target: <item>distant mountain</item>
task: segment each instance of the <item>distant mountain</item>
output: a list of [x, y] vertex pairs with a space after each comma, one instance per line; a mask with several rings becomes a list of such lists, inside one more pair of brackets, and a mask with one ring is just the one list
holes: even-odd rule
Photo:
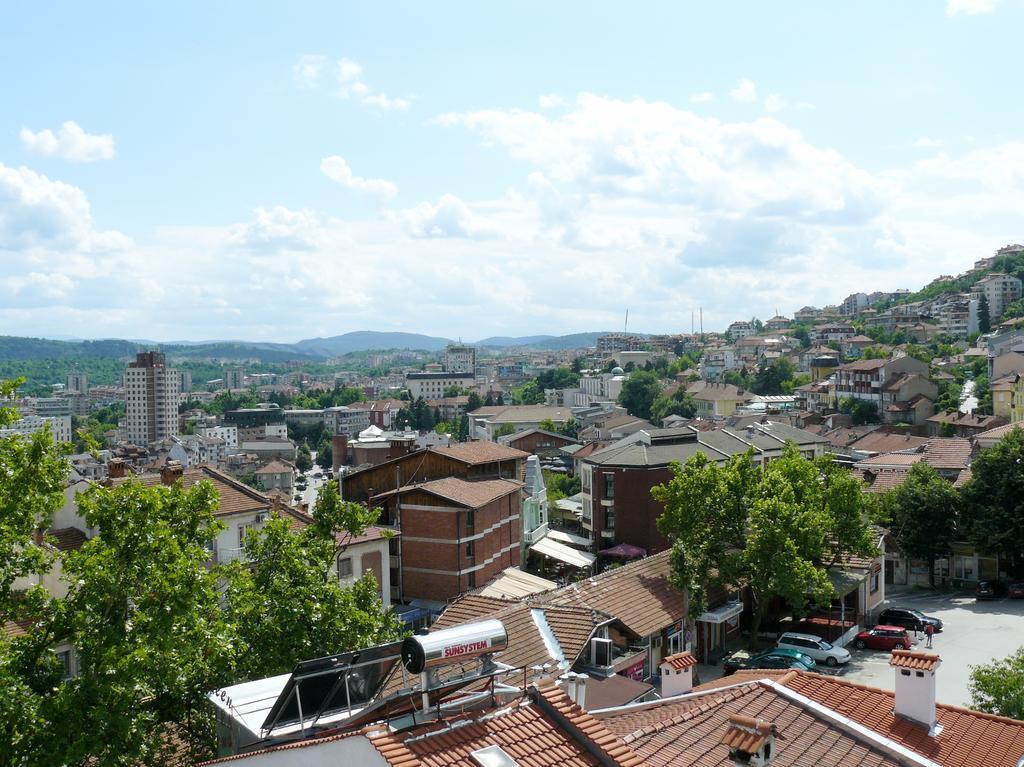
[[548, 341], [557, 338], [549, 335], [538, 335], [536, 336], [514, 337], [495, 336], [497, 337], [489, 337], [473, 343], [473, 346], [497, 348], [528, 346]]
[[325, 356], [305, 349], [299, 349], [297, 345], [255, 342], [226, 341], [191, 344], [160, 344], [159, 348], [167, 354], [169, 358], [241, 360], [256, 359], [268, 363], [278, 363], [296, 360], [305, 360], [312, 361], [321, 359]]
[[[572, 334], [554, 337], [549, 337], [547, 340], [526, 344], [530, 348], [550, 350], [561, 350], [596, 346], [597, 338], [610, 332], [611, 331], [603, 331], [599, 332], [589, 332]], [[645, 335], [637, 333], [640, 336]]]
[[400, 349], [439, 351], [453, 341], [445, 338], [428, 336], [414, 333], [396, 332], [356, 331], [326, 338], [305, 339], [293, 345], [297, 349], [308, 353], [326, 357], [340, 356], [352, 352], [375, 350]]
[[48, 339], [7, 336], [0, 336], [0, 360], [23, 360], [43, 358], [90, 357], [112, 357], [117, 358], [130, 357], [142, 348], [139, 344], [129, 341], [112, 339], [91, 341], [60, 341]]

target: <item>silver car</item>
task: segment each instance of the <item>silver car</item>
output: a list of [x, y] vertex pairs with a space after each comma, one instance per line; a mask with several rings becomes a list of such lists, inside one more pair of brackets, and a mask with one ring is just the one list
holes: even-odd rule
[[825, 664], [832, 667], [847, 663], [851, 657], [850, 652], [841, 647], [835, 646], [817, 636], [793, 632], [786, 632], [781, 635], [777, 642], [777, 647], [798, 650], [813, 658], [816, 662]]

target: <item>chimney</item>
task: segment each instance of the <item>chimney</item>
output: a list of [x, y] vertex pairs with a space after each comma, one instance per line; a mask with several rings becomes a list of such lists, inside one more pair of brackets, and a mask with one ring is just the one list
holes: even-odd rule
[[113, 458], [107, 463], [108, 478], [115, 479], [124, 478], [126, 475], [126, 465], [124, 460], [119, 458]]
[[917, 723], [927, 728], [930, 735], [938, 735], [942, 728], [937, 724], [936, 703], [936, 687], [935, 672], [942, 663], [938, 654], [918, 651], [900, 650], [893, 650], [890, 659], [890, 664], [895, 670], [895, 714]]
[[181, 464], [177, 461], [167, 461], [165, 466], [160, 471], [162, 485], [172, 485], [183, 476], [183, 470]]
[[586, 674], [580, 674], [569, 671], [559, 677], [557, 684], [564, 689], [570, 699], [582, 709], [585, 709], [586, 685], [589, 678]]
[[774, 724], [765, 720], [737, 714], [730, 717], [720, 743], [728, 746], [733, 763], [738, 767], [767, 767], [772, 764], [775, 756], [775, 739], [783, 739]]
[[693, 668], [697, 663], [697, 659], [688, 651], [684, 651], [666, 657], [660, 664], [661, 676], [661, 694], [663, 698], [671, 697], [690, 693], [693, 688]]
[[341, 466], [347, 464], [347, 459], [348, 439], [347, 435], [342, 434], [340, 435], [333, 435], [331, 439], [332, 447], [332, 474], [336, 477]]

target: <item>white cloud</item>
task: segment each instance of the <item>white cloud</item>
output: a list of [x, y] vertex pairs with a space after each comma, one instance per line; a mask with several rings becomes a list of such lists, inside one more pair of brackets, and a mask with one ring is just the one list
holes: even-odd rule
[[395, 97], [373, 89], [364, 81], [362, 64], [347, 58], [342, 58], [333, 63], [326, 56], [319, 54], [305, 54], [293, 66], [293, 73], [299, 84], [305, 87], [319, 86], [330, 81], [328, 75], [332, 72], [337, 95], [344, 99], [353, 100], [371, 108], [386, 111], [401, 111], [408, 110], [413, 102], [408, 97]]
[[398, 191], [397, 186], [393, 183], [384, 179], [369, 179], [355, 176], [343, 157], [336, 155], [323, 158], [320, 165], [321, 171], [329, 178], [347, 188], [369, 194], [382, 199], [390, 199], [396, 196]]
[[930, 149], [942, 147], [944, 142], [940, 139], [925, 137], [921, 137], [911, 144], [913, 148], [924, 149]]
[[0, 163], [0, 251], [22, 251], [35, 248], [51, 248], [72, 251], [96, 252], [114, 250], [126, 247], [131, 243], [127, 238], [118, 232], [100, 232], [95, 229], [87, 197], [79, 188], [59, 181], [53, 181], [43, 175], [24, 167], [14, 168]]
[[749, 79], [741, 79], [735, 88], [729, 91], [729, 94], [732, 99], [739, 102], [755, 102], [758, 98], [757, 90], [754, 82]]
[[946, 16], [953, 16], [961, 14], [968, 15], [972, 15], [985, 14], [993, 12], [998, 4], [1000, 0], [947, 0], [946, 7]]
[[562, 108], [568, 105], [564, 98], [557, 94], [543, 94], [538, 97], [538, 103], [541, 108], [548, 109]]
[[714, 101], [714, 93], [707, 91], [694, 94], [689, 97], [689, 101], [692, 103], [706, 103]]
[[310, 210], [292, 211], [283, 206], [276, 206], [271, 209], [259, 207], [254, 210], [252, 221], [231, 227], [226, 240], [228, 244], [254, 250], [277, 251], [303, 251], [312, 249], [323, 242], [321, 235], [324, 228], [324, 221], [318, 214]]
[[300, 85], [304, 87], [313, 87], [319, 84], [329, 65], [328, 59], [322, 55], [316, 55], [308, 54], [300, 57], [298, 61], [293, 65], [293, 76]]
[[773, 93], [765, 97], [765, 110], [770, 113], [776, 113], [781, 111], [785, 106], [785, 101], [780, 94]]
[[26, 150], [38, 155], [57, 157], [74, 162], [91, 162], [113, 158], [115, 154], [115, 144], [113, 136], [108, 134], [87, 134], [75, 121], [65, 121], [56, 133], [48, 129], [35, 132], [26, 127], [21, 129], [20, 138]]
[[410, 236], [418, 238], [449, 238], [490, 239], [497, 236], [497, 231], [486, 219], [476, 214], [459, 198], [451, 194], [444, 194], [436, 205], [428, 202], [424, 202], [409, 210], [400, 212], [397, 217], [403, 228]]

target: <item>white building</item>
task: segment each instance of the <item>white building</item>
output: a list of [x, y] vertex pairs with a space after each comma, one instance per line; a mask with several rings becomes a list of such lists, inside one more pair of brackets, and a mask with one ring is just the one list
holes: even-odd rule
[[751, 322], [745, 321], [737, 321], [730, 324], [726, 331], [732, 338], [737, 340], [745, 337], [754, 335], [757, 331]]
[[129, 364], [124, 373], [126, 407], [125, 438], [133, 444], [144, 445], [178, 434], [178, 408], [180, 396], [180, 379], [177, 370], [167, 368], [164, 354], [160, 352], [138, 353], [135, 361]]
[[87, 394], [88, 390], [88, 381], [87, 374], [75, 368], [66, 375], [66, 381], [65, 392], [69, 394]]
[[473, 386], [475, 379], [475, 374], [471, 372], [445, 372], [425, 373], [408, 373], [405, 378], [405, 383], [412, 399], [415, 400], [420, 397], [426, 400], [437, 399], [442, 399], [446, 390], [452, 387], [468, 388]]
[[[1002, 315], [1008, 305], [1022, 297], [1022, 281], [1004, 273], [993, 273], [974, 284], [971, 293], [971, 298], [979, 302], [983, 294], [988, 300], [990, 319], [994, 322]], [[977, 308], [973, 313], [977, 317]]]
[[369, 413], [366, 409], [341, 406], [326, 408], [323, 412], [324, 423], [328, 434], [337, 435], [344, 434], [354, 436], [366, 429], [370, 424]]
[[196, 428], [196, 434], [204, 437], [220, 439], [224, 442], [225, 447], [229, 449], [234, 449], [238, 447], [238, 430], [237, 426], [221, 425], [216, 426], [207, 426]]
[[235, 389], [241, 389], [245, 388], [246, 372], [244, 368], [236, 367], [234, 368], [226, 368], [224, 376], [225, 387], [230, 390]]
[[0, 437], [16, 435], [29, 436], [44, 428], [49, 426], [55, 442], [68, 442], [72, 441], [71, 424], [71, 416], [44, 417], [36, 415], [30, 415], [13, 422], [4, 428], [0, 428]]

